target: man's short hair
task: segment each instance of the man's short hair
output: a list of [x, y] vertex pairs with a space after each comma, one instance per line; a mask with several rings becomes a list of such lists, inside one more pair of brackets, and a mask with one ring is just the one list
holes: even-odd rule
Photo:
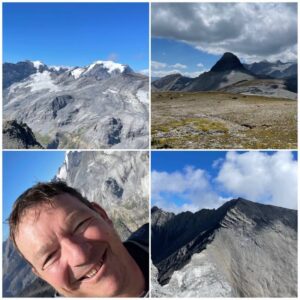
[[9, 223], [10, 231], [10, 238], [13, 242], [16, 249], [19, 250], [16, 243], [15, 237], [20, 223], [22, 218], [29, 209], [35, 208], [40, 205], [46, 203], [53, 206], [53, 198], [57, 196], [65, 193], [69, 194], [73, 196], [93, 210], [92, 204], [77, 190], [69, 186], [63, 181], [54, 181], [52, 182], [40, 182], [28, 189], [17, 198], [15, 202], [11, 213], [8, 219]]

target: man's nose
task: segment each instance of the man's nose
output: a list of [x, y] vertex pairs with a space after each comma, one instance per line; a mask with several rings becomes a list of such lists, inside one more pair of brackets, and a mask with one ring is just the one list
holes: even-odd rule
[[69, 265], [75, 267], [84, 265], [89, 262], [91, 253], [91, 245], [86, 241], [85, 241], [71, 237], [66, 237], [61, 241], [61, 245], [64, 257], [67, 259]]

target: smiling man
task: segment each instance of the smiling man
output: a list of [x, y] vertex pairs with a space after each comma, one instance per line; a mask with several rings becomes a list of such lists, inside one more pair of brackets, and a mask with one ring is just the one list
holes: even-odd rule
[[[148, 288], [148, 252], [146, 246], [139, 238], [139, 233], [135, 235], [125, 243], [121, 241], [104, 209], [97, 204], [88, 201], [76, 190], [61, 182], [53, 182], [49, 183], [39, 183], [23, 193], [16, 201], [9, 219], [10, 229], [10, 236], [19, 252], [31, 265], [34, 273], [54, 287], [59, 294], [68, 297], [137, 297], [146, 295]], [[147, 225], [140, 231], [146, 231]]]

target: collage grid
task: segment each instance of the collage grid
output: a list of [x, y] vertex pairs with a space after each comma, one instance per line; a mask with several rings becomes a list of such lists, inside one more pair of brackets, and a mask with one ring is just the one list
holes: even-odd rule
[[2, 160], [2, 298], [88, 297], [213, 298], [298, 297], [298, 116], [298, 3], [294, 1], [245, 2], [211, 1], [181, 1], [46, 2], [4, 1], [1, 8], [2, 30], [2, 106]]

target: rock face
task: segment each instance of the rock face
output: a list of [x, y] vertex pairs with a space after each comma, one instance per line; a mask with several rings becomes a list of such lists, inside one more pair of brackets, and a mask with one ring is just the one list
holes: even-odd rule
[[165, 296], [170, 297], [284, 297], [297, 296], [297, 211], [273, 206], [255, 203], [240, 198], [228, 202], [216, 210], [201, 210], [193, 214], [189, 212], [173, 215], [164, 212], [156, 208], [152, 210], [152, 260], [158, 270], [157, 280], [161, 285], [156, 287], [155, 297]]
[[125, 239], [142, 225], [149, 222], [148, 217], [148, 154], [145, 152], [112, 152], [108, 151], [102, 152], [81, 152], [71, 151], [66, 154], [65, 162], [56, 176], [56, 180], [64, 180], [69, 185], [77, 188], [88, 200], [96, 202], [105, 208], [123, 239]]
[[273, 78], [279, 78], [277, 79], [288, 78], [297, 75], [297, 63], [294, 63], [290, 62], [284, 63], [279, 60], [276, 62], [271, 62], [265, 61], [257, 62], [250, 64], [244, 64], [244, 67], [256, 75], [265, 75], [269, 76]]
[[[71, 186], [75, 187], [80, 190], [85, 197], [91, 201], [99, 203], [106, 211], [109, 216], [112, 220], [116, 229], [124, 241], [142, 225], [149, 222], [148, 217], [148, 203], [149, 199], [148, 190], [148, 152], [90, 152], [69, 152], [66, 154], [65, 161], [58, 171], [54, 180], [64, 180]], [[54, 295], [53, 289], [46, 283], [34, 276], [29, 265], [20, 257], [14, 249], [10, 241], [3, 242], [3, 296], [7, 297], [11, 296], [16, 297], [50, 297]]]
[[[19, 122], [27, 123], [41, 144], [46, 148], [67, 148], [71, 149], [90, 148], [123, 148], [132, 149], [148, 147], [148, 118], [149, 112], [148, 103], [148, 78], [140, 74], [134, 73], [129, 66], [106, 61], [99, 61], [84, 67], [66, 68], [50, 67], [39, 62], [27, 62], [15, 64], [4, 64], [3, 117], [7, 120], [15, 119]], [[118, 120], [117, 133], [111, 127], [111, 120]], [[117, 139], [109, 136], [117, 134]]]
[[153, 81], [152, 86], [152, 91], [168, 90], [169, 91], [179, 91], [185, 88], [189, 83], [193, 81], [193, 79], [186, 77], [185, 77], [180, 74], [172, 74], [164, 77], [160, 79]]
[[5, 121], [3, 124], [3, 148], [6, 149], [27, 149], [31, 148], [42, 149], [43, 147], [37, 141], [32, 131], [28, 126], [27, 124], [23, 123], [19, 123], [15, 120], [11, 120], [13, 121]]
[[220, 60], [212, 67], [210, 71], [213, 72], [223, 72], [227, 71], [238, 70], [244, 72], [246, 71], [244, 67], [241, 63], [237, 56], [229, 52], [225, 52], [227, 53], [224, 53]]

